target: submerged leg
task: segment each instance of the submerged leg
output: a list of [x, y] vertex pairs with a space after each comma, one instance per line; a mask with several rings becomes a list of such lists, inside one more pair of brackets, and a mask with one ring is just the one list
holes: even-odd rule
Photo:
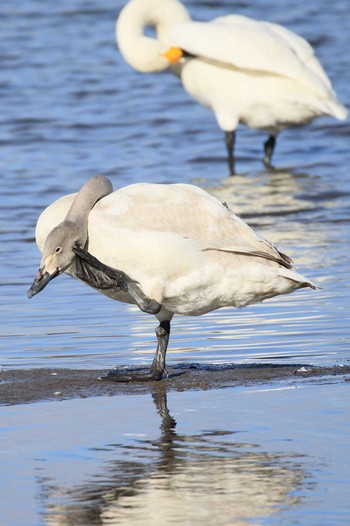
[[121, 374], [116, 371], [112, 371], [101, 379], [119, 382], [142, 381], [155, 381], [160, 380], [166, 371], [165, 366], [165, 361], [170, 332], [170, 320], [165, 320], [160, 322], [159, 326], [156, 329], [156, 334], [158, 342], [156, 352], [149, 372], [146, 373], [132, 372], [125, 374]]
[[104, 264], [85, 250], [78, 246], [74, 246], [74, 251], [76, 255], [76, 276], [93, 287], [100, 290], [121, 290], [131, 296], [142, 311], [152, 314], [156, 314], [160, 311], [161, 306], [157, 301], [146, 296], [136, 282], [123, 272], [112, 268]]
[[276, 136], [271, 134], [270, 134], [267, 140], [265, 141], [264, 146], [264, 163], [266, 167], [272, 167], [271, 162], [276, 143]]
[[230, 131], [232, 132], [225, 132], [225, 141], [227, 149], [228, 155], [229, 170], [231, 176], [235, 175], [235, 166], [234, 168], [235, 161], [234, 157], [235, 135], [235, 131]]

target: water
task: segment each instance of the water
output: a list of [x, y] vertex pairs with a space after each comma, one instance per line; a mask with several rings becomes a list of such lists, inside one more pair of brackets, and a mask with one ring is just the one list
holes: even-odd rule
[[[92, 174], [101, 173], [110, 177], [115, 187], [139, 181], [162, 182], [196, 182], [225, 200], [255, 228], [294, 258], [301, 271], [323, 288], [319, 291], [304, 291], [240, 311], [219, 311], [200, 318], [174, 319], [168, 358], [170, 362], [194, 361], [239, 362], [262, 360], [303, 360], [316, 364], [331, 364], [349, 359], [349, 279], [348, 264], [350, 191], [349, 180], [349, 124], [325, 118], [299, 130], [288, 130], [281, 134], [275, 157], [276, 171], [266, 173], [261, 164], [263, 135], [243, 128], [239, 130], [237, 149], [239, 177], [228, 179], [222, 135], [211, 114], [190, 99], [170, 74], [142, 75], [130, 69], [119, 56], [114, 44], [114, 22], [122, 2], [102, 1], [62, 1], [54, 5], [32, 0], [25, 3], [12, 0], [2, 3], [1, 77], [0, 94], [2, 105], [0, 137], [1, 203], [0, 231], [1, 297], [1, 367], [77, 366], [96, 368], [121, 364], [149, 362], [154, 350], [154, 319], [130, 307], [113, 303], [66, 277], [61, 278], [29, 303], [26, 293], [39, 263], [39, 254], [33, 241], [35, 223], [41, 210], [60, 195], [76, 191]], [[318, 2], [272, 3], [266, 0], [257, 6], [241, 1], [236, 12], [282, 23], [309, 39], [316, 48], [342, 103], [350, 102], [350, 76], [345, 49], [349, 49], [350, 37], [345, 27], [348, 3], [340, 0], [333, 2], [331, 11], [318, 8]], [[229, 12], [232, 4], [227, 0], [219, 3], [187, 2], [194, 17], [205, 20]]]
[[[349, 385], [317, 382], [304, 385], [263, 386], [231, 390], [224, 389], [199, 392], [169, 393], [167, 403], [165, 390], [155, 391], [152, 395], [95, 398], [2, 408], [3, 431], [0, 435], [0, 479], [4, 498], [1, 510], [2, 524], [20, 526], [63, 525], [178, 525], [261, 525], [276, 526], [293, 525], [308, 526], [349, 525], [349, 405], [346, 400]], [[19, 494], [21, 505], [16, 504]]]
[[[333, 365], [350, 363], [349, 315], [350, 125], [325, 118], [303, 128], [283, 132], [277, 145], [274, 171], [265, 171], [261, 164], [263, 135], [239, 128], [237, 147], [239, 176], [228, 179], [223, 138], [211, 114], [190, 99], [171, 75], [141, 75], [128, 68], [119, 55], [114, 44], [114, 22], [122, 3], [118, 0], [62, 0], [58, 2], [3, 0], [1, 4], [0, 147], [0, 368], [66, 367], [92, 369], [151, 362], [155, 346], [155, 320], [132, 307], [113, 302], [63, 275], [30, 302], [25, 297], [41, 258], [33, 240], [37, 215], [58, 196], [77, 191], [90, 176], [99, 173], [109, 176], [116, 188], [134, 182], [195, 182], [227, 202], [252, 226], [293, 258], [300, 271], [322, 288], [299, 292], [238, 311], [222, 310], [197, 318], [174, 318], [168, 356], [168, 363], [252, 363], [261, 362]], [[309, 526], [349, 524], [349, 425], [348, 383], [338, 379], [302, 383], [298, 380], [272, 385], [169, 394], [169, 414], [165, 390], [148, 395], [93, 398], [1, 408], [0, 452], [1, 524], [21, 526], [48, 524], [179, 524], [292, 525]], [[195, 19], [207, 20], [232, 11], [281, 23], [307, 38], [315, 47], [341, 101], [350, 107], [348, 0], [334, 0], [326, 10], [319, 0], [241, 2], [190, 0], [186, 3]]]

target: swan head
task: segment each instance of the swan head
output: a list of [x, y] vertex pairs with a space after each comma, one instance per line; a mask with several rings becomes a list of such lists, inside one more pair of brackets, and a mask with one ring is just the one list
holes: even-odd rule
[[94, 176], [85, 183], [77, 194], [68, 195], [61, 198], [48, 207], [39, 218], [36, 229], [36, 238], [37, 244], [42, 253], [42, 257], [39, 269], [32, 285], [28, 292], [28, 297], [30, 298], [45, 288], [49, 281], [66, 271], [71, 265], [76, 257], [74, 251], [75, 246], [85, 247], [88, 237], [88, 221], [90, 212], [98, 201], [112, 192], [113, 188], [109, 179], [103, 176]]
[[29, 299], [38, 293], [43, 290], [50, 281], [61, 274], [70, 267], [76, 257], [73, 249], [76, 245], [85, 246], [87, 234], [82, 231], [77, 224], [68, 220], [64, 220], [49, 233], [45, 242], [40, 266], [33, 283], [27, 294]]
[[[173, 48], [169, 34], [170, 30], [174, 25], [189, 21], [190, 17], [184, 6], [177, 0], [130, 0], [121, 11], [116, 24], [116, 37], [119, 49], [122, 55], [128, 64], [138, 71], [143, 72], [157, 72], [162, 71], [170, 67], [173, 61], [174, 56], [173, 51], [168, 51]], [[155, 28], [156, 38], [152, 38], [144, 34], [146, 27], [151, 27]]]

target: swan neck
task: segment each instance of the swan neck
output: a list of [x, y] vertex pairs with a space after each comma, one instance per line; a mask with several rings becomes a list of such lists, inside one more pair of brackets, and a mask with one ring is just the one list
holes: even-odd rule
[[103, 176], [95, 176], [85, 183], [76, 195], [70, 208], [66, 216], [65, 220], [76, 224], [81, 232], [83, 238], [87, 239], [88, 219], [89, 215], [92, 209], [99, 200], [108, 195], [114, 190], [109, 179]]
[[[169, 48], [172, 44], [169, 35], [170, 30], [174, 25], [191, 20], [184, 6], [177, 0], [131, 0], [121, 11], [116, 24], [116, 37], [119, 49], [125, 60], [135, 69], [142, 72], [155, 72], [167, 69], [171, 65], [163, 55]], [[155, 28], [156, 34], [156, 38], [147, 37], [144, 33], [146, 27], [151, 27]]]

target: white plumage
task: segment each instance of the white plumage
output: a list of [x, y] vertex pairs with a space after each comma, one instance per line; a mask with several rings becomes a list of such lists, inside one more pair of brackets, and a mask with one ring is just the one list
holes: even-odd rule
[[[57, 200], [42, 213], [36, 226], [36, 241], [43, 255], [33, 295], [45, 286], [41, 281], [43, 276], [47, 276], [46, 282], [64, 271], [76, 278], [76, 259], [72, 248], [78, 241], [75, 226], [82, 219], [79, 234], [79, 242], [82, 247], [88, 238], [88, 251], [102, 263], [125, 273], [136, 282], [148, 297], [157, 301], [162, 308], [156, 315], [160, 322], [170, 322], [174, 314], [199, 315], [223, 307], [242, 307], [281, 294], [286, 294], [303, 287], [315, 288], [313, 284], [294, 269], [289, 258], [278, 251], [275, 246], [259, 236], [224, 204], [200, 188], [186, 184], [162, 185], [141, 183], [122, 188], [112, 193], [108, 179], [98, 176], [87, 182], [78, 193], [65, 196]], [[103, 292], [114, 300], [135, 303], [127, 293], [109, 289]], [[82, 233], [86, 222], [88, 231]]]
[[[269, 137], [265, 144], [265, 163], [270, 164], [276, 136], [283, 128], [305, 124], [318, 117], [328, 115], [341, 120], [346, 118], [347, 111], [338, 101], [327, 76], [310, 45], [302, 38], [280, 25], [251, 19], [240, 15], [230, 15], [217, 18], [209, 22], [195, 22], [191, 20], [183, 5], [176, 0], [131, 0], [121, 12], [117, 21], [116, 32], [119, 48], [126, 61], [138, 71], [147, 72], [161, 71], [169, 68], [180, 76], [184, 87], [193, 98], [213, 111], [219, 126], [225, 132], [229, 158], [230, 172], [234, 174], [234, 132], [239, 122], [255, 129], [268, 131]], [[155, 27], [157, 38], [153, 39], [143, 34], [144, 28], [150, 25]], [[169, 53], [169, 48], [184, 52], [176, 55]]]

